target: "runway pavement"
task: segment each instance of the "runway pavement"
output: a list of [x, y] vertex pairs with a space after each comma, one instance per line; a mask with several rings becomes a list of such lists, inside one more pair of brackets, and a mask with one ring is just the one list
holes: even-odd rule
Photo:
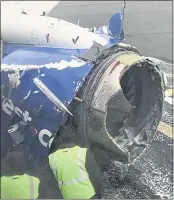
[[[139, 158], [130, 165], [128, 175], [125, 180], [117, 184], [109, 184], [109, 180], [112, 176], [112, 169], [108, 169], [104, 175], [105, 193], [104, 198], [128, 199], [132, 198], [151, 199], [157, 199], [162, 198], [172, 199], [173, 175], [172, 177], [173, 169], [173, 161], [172, 130], [173, 119], [172, 116], [172, 104], [165, 102], [164, 107], [162, 122], [160, 125], [159, 130], [151, 144], [146, 148]], [[125, 18], [124, 27], [125, 37], [128, 43], [136, 46], [143, 55], [157, 58], [167, 62], [172, 63], [172, 1], [126, 1]], [[113, 13], [119, 11], [124, 1], [62, 1], [50, 14], [50, 16], [61, 18], [74, 23], [80, 20], [80, 25], [84, 27], [99, 27], [107, 24], [110, 17]], [[169, 83], [168, 88], [172, 88], [172, 65], [161, 65], [161, 70], [166, 72], [169, 76], [168, 77]]]

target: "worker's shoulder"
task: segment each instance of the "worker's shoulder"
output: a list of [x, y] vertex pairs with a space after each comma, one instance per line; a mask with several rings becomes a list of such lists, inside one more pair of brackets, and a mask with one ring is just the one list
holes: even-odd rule
[[2, 176], [1, 175], [0, 180], [3, 184], [4, 181], [7, 181], [8, 177], [6, 176]]
[[70, 153], [72, 151], [70, 150], [80, 149], [86, 152], [86, 151], [89, 152], [89, 149], [85, 147], [82, 147], [73, 143], [63, 143], [65, 144], [61, 144], [59, 147], [49, 154], [48, 158], [51, 159], [52, 156], [59, 153], [60, 152], [67, 150], [69, 150]]
[[35, 183], [40, 184], [40, 182], [39, 178], [33, 176], [34, 181]]

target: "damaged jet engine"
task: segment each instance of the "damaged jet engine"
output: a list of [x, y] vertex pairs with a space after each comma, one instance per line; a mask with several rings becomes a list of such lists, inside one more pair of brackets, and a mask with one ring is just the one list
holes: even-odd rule
[[[77, 98], [75, 98], [70, 106], [70, 109], [74, 117], [70, 117], [71, 119], [65, 126], [71, 125], [77, 134], [80, 134], [96, 156], [99, 161], [104, 164], [113, 159], [125, 163], [129, 163], [135, 159], [143, 150], [152, 139], [157, 130], [157, 127], [162, 116], [163, 96], [163, 91], [164, 85], [162, 76], [157, 65], [147, 58], [143, 57], [134, 47], [125, 44], [119, 43], [108, 49], [100, 51], [93, 61], [95, 64], [92, 70], [85, 80], [83, 85], [77, 94]], [[63, 127], [58, 135], [66, 134]], [[89, 55], [87, 55], [88, 60], [93, 58]], [[90, 55], [94, 55], [92, 51]], [[74, 134], [68, 134], [72, 136]]]

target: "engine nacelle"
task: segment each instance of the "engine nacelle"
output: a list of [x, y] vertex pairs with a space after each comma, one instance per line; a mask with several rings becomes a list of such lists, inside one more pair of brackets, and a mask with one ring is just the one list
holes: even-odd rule
[[89, 146], [100, 162], [104, 164], [108, 162], [111, 159], [117, 160], [125, 163], [129, 163], [135, 159], [143, 150], [152, 139], [155, 134], [162, 115], [163, 97], [163, 81], [158, 67], [151, 61], [141, 56], [136, 49], [128, 45], [122, 44], [118, 44], [113, 47], [100, 52], [94, 61], [96, 63], [94, 68], [86, 80], [85, 83], [79, 92], [77, 96], [84, 101], [80, 104], [75, 101], [71, 109], [74, 115], [73, 122], [72, 124], [76, 124], [76, 130], [82, 137]]

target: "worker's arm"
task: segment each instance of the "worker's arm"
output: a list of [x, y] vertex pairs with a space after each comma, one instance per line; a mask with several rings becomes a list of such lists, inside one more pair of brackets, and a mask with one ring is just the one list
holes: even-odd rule
[[99, 198], [101, 198], [102, 184], [102, 174], [101, 169], [99, 164], [96, 160], [94, 156], [91, 151], [87, 150], [86, 159], [86, 164], [85, 166], [87, 171], [89, 175], [89, 177], [92, 183], [98, 197]]

